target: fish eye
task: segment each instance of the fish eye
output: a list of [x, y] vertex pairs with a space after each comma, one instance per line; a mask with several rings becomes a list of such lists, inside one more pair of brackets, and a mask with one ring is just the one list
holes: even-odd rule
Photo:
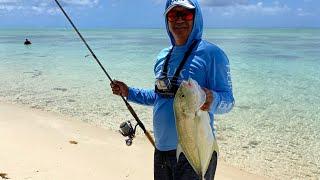
[[184, 93], [183, 95], [182, 93], [181, 97], [185, 97]]

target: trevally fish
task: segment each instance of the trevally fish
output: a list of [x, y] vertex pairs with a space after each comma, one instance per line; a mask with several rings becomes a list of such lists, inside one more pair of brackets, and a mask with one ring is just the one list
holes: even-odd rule
[[189, 162], [197, 174], [203, 179], [207, 170], [214, 151], [218, 154], [218, 146], [210, 125], [210, 118], [208, 112], [200, 110], [200, 107], [205, 103], [206, 97], [205, 93], [195, 80], [190, 78], [188, 81], [183, 81], [180, 86], [176, 93], [174, 100], [174, 111], [176, 123], [176, 127], [178, 136], [177, 159], [178, 160], [180, 153], [183, 152]]

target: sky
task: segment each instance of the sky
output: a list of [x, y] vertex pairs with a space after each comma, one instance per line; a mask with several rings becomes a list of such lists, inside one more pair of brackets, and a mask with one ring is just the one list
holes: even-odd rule
[[[289, 28], [320, 27], [320, 0], [224, 0], [200, 0], [204, 21], [204, 27], [209, 28], [276, 28], [274, 27]], [[77, 26], [84, 28], [164, 28], [164, 18], [163, 13], [166, 0], [59, 0]], [[50, 27], [68, 27], [70, 26], [53, 0], [0, 0], [0, 28], [21, 27], [37, 27], [41, 28]]]

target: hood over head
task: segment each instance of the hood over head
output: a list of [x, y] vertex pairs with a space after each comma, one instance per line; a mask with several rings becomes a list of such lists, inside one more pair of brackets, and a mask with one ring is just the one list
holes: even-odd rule
[[[203, 21], [201, 9], [199, 4], [198, 0], [167, 0], [165, 8], [165, 15], [171, 9], [172, 9], [177, 2], [178, 1], [187, 1], [194, 6], [195, 13], [193, 25], [193, 28], [188, 38], [187, 42], [183, 46], [189, 47], [192, 43], [195, 40], [199, 40], [202, 38], [203, 26]], [[165, 18], [165, 20], [167, 32], [170, 38], [171, 42], [172, 45], [175, 46], [175, 42], [174, 38], [170, 32], [169, 29], [166, 15]], [[184, 4], [188, 4], [189, 3], [183, 2], [180, 3]]]

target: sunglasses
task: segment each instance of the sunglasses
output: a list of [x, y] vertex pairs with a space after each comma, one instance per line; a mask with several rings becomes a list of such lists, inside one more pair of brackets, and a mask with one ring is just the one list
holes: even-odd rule
[[194, 16], [194, 12], [189, 10], [186, 10], [182, 11], [169, 11], [167, 15], [167, 17], [168, 21], [173, 22], [175, 21], [180, 17], [184, 20], [188, 21], [193, 20]]

